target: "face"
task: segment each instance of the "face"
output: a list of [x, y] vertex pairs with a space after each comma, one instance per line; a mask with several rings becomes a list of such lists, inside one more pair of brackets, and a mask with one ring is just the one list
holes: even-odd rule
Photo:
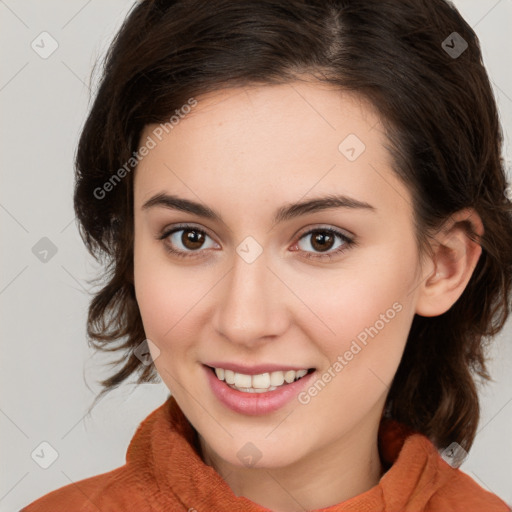
[[156, 369], [207, 448], [221, 460], [241, 467], [247, 455], [260, 459], [260, 466], [281, 467], [296, 463], [377, 427], [388, 389], [399, 363], [415, 311], [416, 288], [421, 270], [414, 232], [411, 196], [392, 171], [392, 164], [379, 116], [363, 99], [318, 83], [300, 82], [293, 84], [230, 89], [196, 98], [199, 103], [166, 134], [155, 125], [147, 126], [140, 141], [152, 137], [157, 143], [139, 163], [134, 179], [134, 273], [136, 296]]

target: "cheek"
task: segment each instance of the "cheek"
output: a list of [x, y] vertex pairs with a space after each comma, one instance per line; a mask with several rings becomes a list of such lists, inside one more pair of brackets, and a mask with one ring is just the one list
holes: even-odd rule
[[[373, 281], [373, 286], [354, 285], [346, 294], [340, 293], [332, 297], [329, 325], [336, 333], [321, 337], [310, 332], [309, 336], [317, 343], [325, 357], [325, 364], [320, 368], [318, 380], [328, 383], [316, 382], [300, 397], [304, 403], [320, 394], [316, 389], [326, 389], [317, 403], [323, 412], [319, 413], [318, 423], [325, 420], [325, 415], [342, 414], [351, 411], [355, 418], [364, 415], [380, 401], [384, 399], [394, 378], [406, 344], [414, 310], [406, 300], [407, 293], [394, 281], [394, 288], [382, 278], [380, 282]], [[330, 410], [326, 404], [333, 405]]]
[[187, 312], [187, 305], [193, 300], [188, 298], [186, 291], [175, 281], [166, 279], [155, 267], [149, 268], [145, 266], [135, 272], [135, 287], [136, 297], [147, 337], [153, 340], [163, 349], [162, 344], [173, 337], [181, 319]]
[[183, 313], [181, 312], [186, 301], [186, 293], [187, 289], [180, 285], [178, 272], [173, 273], [171, 265], [166, 265], [164, 260], [165, 256], [148, 242], [139, 240], [136, 235], [134, 250], [134, 282], [136, 298], [141, 315], [146, 335], [150, 339], [154, 340], [161, 348], [161, 342], [169, 335]]
[[[191, 344], [191, 339], [195, 339], [198, 332], [202, 327], [202, 320], [199, 316], [205, 295], [213, 285], [206, 272], [200, 273], [195, 265], [185, 266], [179, 266], [169, 261], [164, 251], [158, 248], [147, 245], [138, 247], [136, 243], [134, 254], [134, 281], [136, 298], [139, 308], [146, 336], [158, 346], [163, 356], [172, 351], [174, 355], [187, 350]], [[160, 365], [164, 358], [159, 358]], [[165, 358], [170, 361], [175, 358]]]
[[[410, 321], [409, 307], [413, 298], [410, 292], [414, 285], [415, 273], [414, 250], [403, 245], [370, 252], [352, 260], [338, 273], [313, 276], [307, 279], [296, 279], [300, 286], [296, 294], [307, 298], [307, 303], [319, 320], [310, 322], [309, 336], [313, 339], [317, 339], [321, 336], [325, 352], [332, 356], [349, 349], [352, 341], [358, 338], [363, 344], [366, 339], [372, 339], [378, 335], [381, 339], [386, 334], [407, 332]], [[402, 341], [403, 334], [397, 342]], [[403, 258], [397, 258], [400, 253]], [[307, 318], [313, 318], [310, 313]]]
[[414, 285], [416, 268], [414, 243], [390, 245], [385, 250], [368, 252], [349, 268], [345, 268], [339, 275], [314, 282], [305, 283], [301, 293], [308, 293], [308, 303], [313, 305], [323, 323], [315, 322], [316, 330], [309, 326], [308, 337], [316, 342], [325, 356], [325, 363], [319, 376], [334, 383], [324, 397], [326, 402], [343, 404], [343, 409], [356, 410], [368, 407], [387, 393], [401, 359], [414, 314], [413, 296], [410, 292]]

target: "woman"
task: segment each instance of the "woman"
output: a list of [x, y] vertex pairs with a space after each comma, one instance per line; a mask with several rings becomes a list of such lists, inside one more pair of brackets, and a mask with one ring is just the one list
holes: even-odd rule
[[512, 265], [512, 209], [500, 155], [502, 138], [495, 104], [476, 36], [454, 7], [443, 0], [371, 0], [215, 2], [143, 0], [131, 11], [110, 49], [98, 94], [82, 133], [76, 159], [75, 207], [84, 241], [93, 255], [108, 258], [107, 280], [90, 305], [87, 333], [98, 349], [119, 351], [121, 368], [103, 383], [105, 393], [135, 373], [143, 383], [160, 376], [173, 395], [140, 425], [127, 451], [127, 465], [54, 491], [23, 509], [28, 512], [48, 510], [356, 511], [507, 511], [510, 507], [457, 469], [474, 440], [479, 418], [478, 396], [472, 372], [487, 378], [483, 341], [501, 330], [509, 312]]

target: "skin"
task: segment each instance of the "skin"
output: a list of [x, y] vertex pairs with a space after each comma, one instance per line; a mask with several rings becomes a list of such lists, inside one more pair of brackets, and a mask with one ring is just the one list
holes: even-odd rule
[[[199, 97], [197, 106], [169, 132], [139, 164], [134, 177], [134, 278], [136, 295], [156, 369], [200, 437], [203, 460], [221, 474], [235, 494], [244, 496], [263, 506], [282, 512], [326, 507], [354, 497], [376, 485], [383, 474], [377, 447], [377, 432], [388, 390], [400, 361], [414, 315], [435, 316], [447, 311], [462, 293], [480, 256], [481, 247], [468, 239], [457, 220], [469, 219], [477, 233], [484, 233], [478, 214], [468, 209], [451, 217], [432, 243], [433, 255], [421, 259], [415, 240], [410, 193], [394, 175], [379, 114], [359, 97], [313, 81], [290, 84], [229, 89]], [[366, 328], [371, 326], [397, 302], [402, 308], [307, 405], [294, 400], [269, 415], [249, 416], [230, 411], [215, 398], [205, 377], [202, 362], [218, 360], [249, 364], [280, 363], [315, 369], [321, 376]], [[283, 205], [329, 194], [344, 194], [373, 206], [376, 210], [331, 208], [273, 224], [273, 213]], [[157, 193], [172, 194], [208, 205], [222, 217], [221, 222], [159, 206], [143, 209], [142, 205]], [[358, 245], [347, 246], [344, 252], [327, 259], [308, 230], [331, 227], [353, 237]], [[202, 245], [184, 244], [183, 230], [160, 241], [159, 234], [179, 223], [189, 223], [207, 233]], [[364, 142], [366, 149], [355, 161], [349, 161], [337, 147], [351, 133]], [[248, 236], [253, 237], [264, 252], [250, 265], [235, 250]], [[250, 441], [262, 455], [254, 467], [244, 466], [236, 453]], [[324, 248], [331, 254], [346, 242], [337, 237]], [[193, 257], [180, 258], [166, 252], [166, 244]], [[146, 126], [141, 141], [151, 134], [157, 125]]]

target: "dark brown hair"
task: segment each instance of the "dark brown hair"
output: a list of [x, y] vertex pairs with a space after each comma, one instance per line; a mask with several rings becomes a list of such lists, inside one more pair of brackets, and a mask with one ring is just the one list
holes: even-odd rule
[[[120, 352], [117, 371], [102, 383], [101, 396], [135, 373], [139, 383], [155, 381], [157, 375], [153, 365], [145, 366], [133, 352], [145, 337], [133, 284], [133, 154], [138, 150], [142, 128], [151, 123], [164, 123], [192, 97], [229, 87], [288, 83], [306, 76], [355, 92], [371, 101], [382, 117], [397, 175], [412, 193], [418, 248], [428, 250], [431, 237], [452, 214], [466, 207], [474, 208], [482, 219], [486, 232], [481, 240], [469, 233], [484, 249], [463, 295], [445, 314], [429, 318], [415, 316], [402, 359], [389, 392], [386, 413], [429, 437], [440, 448], [456, 441], [467, 450], [473, 442], [480, 414], [475, 378], [490, 379], [485, 364], [485, 345], [503, 326], [509, 313], [512, 269], [512, 205], [506, 194], [507, 183], [501, 158], [502, 136], [495, 100], [483, 63], [477, 36], [451, 3], [443, 0], [214, 0], [144, 0], [133, 7], [107, 53], [97, 94], [80, 139], [76, 159], [75, 209], [82, 237], [90, 252], [107, 267], [104, 282], [90, 303], [87, 330], [90, 343], [97, 349]], [[112, 177], [124, 166], [123, 178], [112, 182]], [[111, 179], [108, 194], [97, 192]], [[458, 56], [449, 51], [457, 41]]]

